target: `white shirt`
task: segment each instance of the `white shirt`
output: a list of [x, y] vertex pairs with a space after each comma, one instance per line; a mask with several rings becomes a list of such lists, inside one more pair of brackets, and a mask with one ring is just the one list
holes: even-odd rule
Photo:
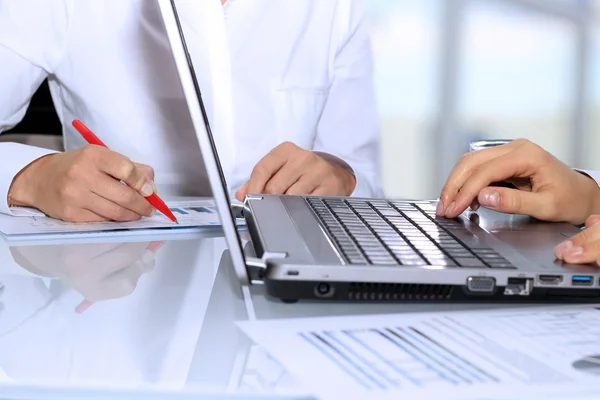
[[[177, 0], [178, 7], [229, 186], [233, 191], [245, 183], [257, 162], [273, 148], [287, 140], [305, 148], [330, 153], [347, 161], [357, 174], [356, 196], [380, 195], [378, 126], [372, 84], [372, 65], [363, 0], [229, 0], [223, 8], [219, 0]], [[155, 168], [157, 185], [193, 182], [201, 169], [199, 152], [156, 2], [145, 0], [113, 0], [91, 1], [61, 0], [0, 0], [0, 132], [17, 124], [22, 118], [33, 94], [43, 79], [48, 78], [53, 100], [62, 123], [66, 149], [71, 150], [86, 144], [71, 126], [72, 119], [82, 119], [111, 149]], [[48, 151], [16, 144], [0, 143], [0, 212], [10, 213], [6, 200], [9, 187], [17, 172]]]

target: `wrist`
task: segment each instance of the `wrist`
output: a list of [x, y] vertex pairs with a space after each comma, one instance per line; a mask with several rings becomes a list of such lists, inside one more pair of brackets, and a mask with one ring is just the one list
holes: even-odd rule
[[591, 215], [596, 215], [600, 214], [600, 187], [596, 186], [593, 190], [592, 200], [591, 202], [590, 209], [588, 213], [588, 215], [586, 215], [586, 219]]
[[587, 186], [586, 195], [583, 197], [588, 199], [587, 207], [581, 207], [580, 210], [584, 212], [580, 215], [577, 217], [578, 223], [583, 223], [590, 216], [596, 214], [600, 214], [600, 188], [597, 182], [593, 178], [583, 172], [578, 175], [584, 180], [583, 184]]
[[11, 207], [35, 207], [36, 202], [35, 189], [35, 180], [36, 172], [43, 164], [43, 160], [51, 156], [53, 154], [41, 157], [35, 160], [26, 166], [14, 177], [8, 192], [8, 205]]
[[354, 191], [356, 187], [357, 182], [356, 177], [352, 170], [347, 169], [334, 162], [330, 162], [331, 165], [342, 184], [342, 191], [341, 195], [350, 196]]
[[357, 183], [356, 177], [354, 171], [348, 163], [338, 157], [332, 155], [328, 153], [314, 151], [314, 153], [329, 163], [334, 169], [336, 174], [342, 182], [344, 193], [342, 194], [348, 196], [353, 193], [356, 187]]

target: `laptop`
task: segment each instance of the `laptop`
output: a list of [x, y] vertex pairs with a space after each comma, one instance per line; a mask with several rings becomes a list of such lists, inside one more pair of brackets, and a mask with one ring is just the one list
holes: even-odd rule
[[[574, 225], [544, 223], [522, 216], [501, 215], [489, 211], [467, 212], [455, 219], [435, 218], [436, 201], [415, 201], [342, 197], [322, 197], [275, 195], [248, 195], [242, 207], [232, 205], [189, 51], [186, 43], [175, 0], [158, 0], [159, 5], [213, 194], [236, 273], [242, 284], [264, 284], [269, 295], [287, 302], [302, 300], [359, 301], [513, 301], [581, 301], [600, 302], [600, 269], [590, 265], [566, 265], [554, 260], [553, 247], [580, 231]], [[234, 221], [238, 217], [245, 218], [250, 238], [246, 253]]]

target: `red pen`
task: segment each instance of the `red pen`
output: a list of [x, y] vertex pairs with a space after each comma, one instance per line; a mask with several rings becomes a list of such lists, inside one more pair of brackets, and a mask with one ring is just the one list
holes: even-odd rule
[[[108, 148], [100, 139], [79, 120], [74, 120], [72, 123], [73, 127], [79, 132], [86, 141], [90, 144]], [[153, 207], [162, 213], [174, 222], [178, 223], [177, 219], [164, 202], [154, 193], [146, 198]]]

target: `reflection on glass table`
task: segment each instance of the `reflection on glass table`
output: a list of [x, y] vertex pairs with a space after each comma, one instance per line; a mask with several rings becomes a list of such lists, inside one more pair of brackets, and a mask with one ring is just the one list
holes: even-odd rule
[[[0, 240], [0, 279], [5, 290], [0, 301], [5, 306], [0, 313], [0, 394], [24, 389], [29, 399], [48, 395], [50, 389], [70, 393], [77, 388], [95, 392], [131, 389], [152, 391], [179, 390], [185, 386], [220, 260], [225, 244], [222, 238], [199, 238], [165, 242], [99, 243], [9, 247], [6, 242]], [[81, 302], [84, 298], [96, 303], [82, 313]], [[20, 391], [10, 397], [21, 396]], [[225, 297], [232, 293], [221, 293]]]
[[15, 261], [23, 268], [31, 273], [42, 277], [55, 278], [79, 292], [85, 298], [77, 312], [82, 312], [84, 308], [94, 302], [123, 297], [132, 293], [143, 274], [152, 270], [155, 264], [155, 253], [164, 245], [165, 241], [154, 241], [156, 242], [83, 244], [66, 246], [62, 245], [38, 246], [17, 246], [9, 248]]

